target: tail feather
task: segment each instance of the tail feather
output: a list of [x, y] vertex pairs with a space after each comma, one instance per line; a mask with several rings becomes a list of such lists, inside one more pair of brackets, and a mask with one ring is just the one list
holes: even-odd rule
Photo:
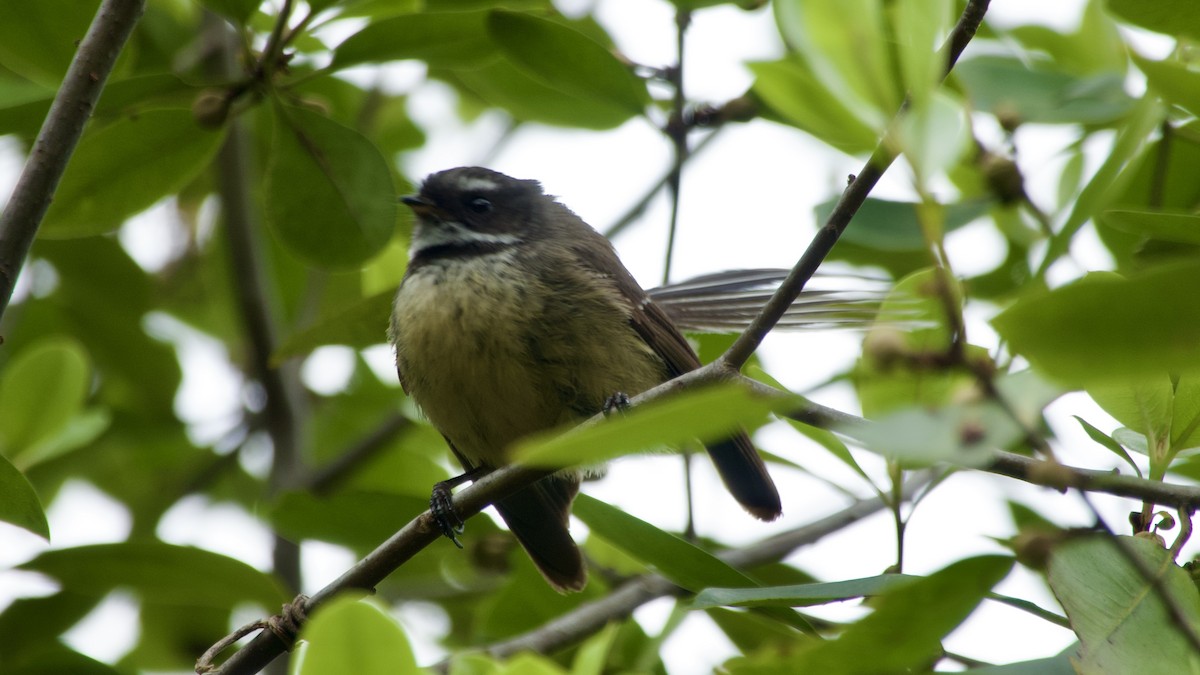
[[782, 514], [780, 495], [762, 459], [744, 432], [740, 432], [729, 439], [709, 445], [707, 449], [726, 487], [739, 503], [753, 516], [765, 521], [773, 521]]
[[581, 591], [587, 582], [586, 567], [581, 554], [568, 530], [568, 522], [571, 504], [579, 489], [579, 478], [552, 476], [495, 503], [498, 512], [549, 584], [560, 592]]

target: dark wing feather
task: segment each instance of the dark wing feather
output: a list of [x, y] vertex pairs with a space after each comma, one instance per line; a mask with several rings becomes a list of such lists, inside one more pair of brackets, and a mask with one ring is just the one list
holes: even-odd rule
[[[652, 301], [620, 261], [609, 243], [593, 231], [601, 241], [576, 248], [576, 252], [581, 261], [599, 275], [608, 277], [630, 307], [630, 325], [664, 362], [671, 377], [695, 370], [701, 365], [698, 357], [685, 338], [662, 309]], [[739, 432], [729, 439], [708, 445], [707, 449], [727, 489], [748, 512], [762, 520], [775, 520], [782, 512], [778, 491], [763, 461], [745, 432]]]

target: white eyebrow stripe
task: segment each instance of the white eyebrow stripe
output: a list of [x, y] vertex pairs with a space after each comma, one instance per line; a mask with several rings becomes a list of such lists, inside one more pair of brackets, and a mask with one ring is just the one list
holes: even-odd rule
[[458, 180], [458, 186], [462, 191], [469, 192], [481, 192], [494, 191], [499, 188], [499, 184], [491, 178], [483, 177], [463, 177]]

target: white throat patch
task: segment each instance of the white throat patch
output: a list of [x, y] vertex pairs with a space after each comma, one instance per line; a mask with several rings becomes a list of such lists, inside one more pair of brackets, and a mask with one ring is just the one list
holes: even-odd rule
[[522, 239], [517, 235], [509, 233], [483, 233], [472, 230], [457, 221], [439, 221], [427, 222], [418, 220], [410, 247], [410, 260], [430, 249], [441, 246], [462, 246], [474, 244], [491, 244], [508, 245], [521, 243]]

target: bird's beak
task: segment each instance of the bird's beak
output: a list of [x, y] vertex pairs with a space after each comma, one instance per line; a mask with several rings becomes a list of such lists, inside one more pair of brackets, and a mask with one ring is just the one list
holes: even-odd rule
[[434, 206], [433, 204], [425, 200], [418, 195], [405, 195], [400, 198], [400, 201], [414, 210], [419, 210], [423, 208], [430, 208]]
[[418, 217], [436, 220], [441, 220], [444, 213], [432, 202], [418, 195], [407, 195], [400, 198], [400, 201], [411, 209]]

